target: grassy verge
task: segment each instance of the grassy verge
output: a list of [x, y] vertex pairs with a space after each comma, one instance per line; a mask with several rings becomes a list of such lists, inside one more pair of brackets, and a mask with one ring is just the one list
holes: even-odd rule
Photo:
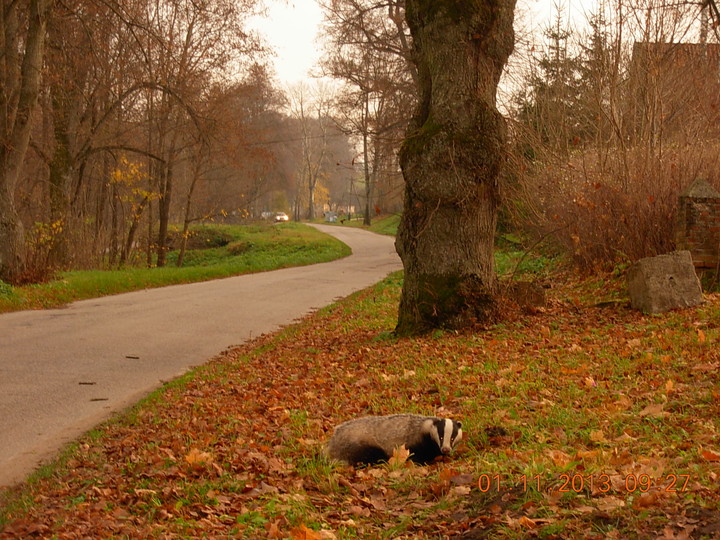
[[362, 218], [361, 218], [334, 223], [338, 226], [363, 228], [379, 234], [383, 234], [392, 236], [396, 235], [398, 226], [400, 221], [400, 214], [392, 214], [394, 215], [384, 216], [378, 219], [373, 220], [371, 226], [368, 227], [363, 224]]
[[[597, 294], [615, 286], [609, 281], [554, 283], [549, 308], [533, 316], [518, 316], [486, 329], [460, 334], [439, 332], [421, 339], [395, 339], [392, 335], [402, 276], [396, 273], [381, 283], [321, 311], [298, 324], [231, 351], [162, 390], [123, 417], [80, 441], [60, 466], [25, 487], [5, 494], [0, 526], [6, 536], [168, 537], [321, 538], [714, 538], [720, 530], [720, 392], [720, 296], [710, 295], [703, 307], [647, 317], [620, 304], [596, 309]], [[335, 424], [358, 415], [395, 412], [447, 415], [462, 420], [467, 438], [453, 456], [431, 466], [397, 465], [355, 469], [329, 464], [319, 452]]]
[[373, 222], [369, 229], [370, 230], [379, 234], [383, 234], [392, 236], [396, 235], [401, 216], [398, 214], [387, 216]]
[[175, 266], [178, 255], [177, 251], [169, 253], [167, 266], [160, 268], [125, 268], [121, 270], [64, 272], [55, 280], [44, 284], [21, 287], [11, 287], [0, 282], [0, 312], [56, 307], [72, 301], [168, 285], [194, 282], [287, 267], [304, 265], [333, 260], [350, 254], [349, 248], [341, 242], [305, 225], [296, 223], [274, 225], [268, 224], [249, 226], [211, 226], [195, 229], [182, 268]]
[[[521, 275], [526, 277], [530, 275], [536, 277], [548, 274], [556, 265], [556, 261], [534, 252], [524, 252], [521, 241], [508, 242], [500, 238], [495, 256], [495, 268], [500, 279], [513, 279]], [[379, 234], [396, 236], [401, 217], [399, 213], [375, 219], [370, 227], [363, 226], [362, 220], [347, 221], [339, 226], [349, 226], [363, 228]]]

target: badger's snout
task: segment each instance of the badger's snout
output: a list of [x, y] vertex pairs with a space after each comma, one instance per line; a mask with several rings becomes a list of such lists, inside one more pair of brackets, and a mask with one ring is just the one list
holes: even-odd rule
[[442, 446], [441, 449], [442, 454], [449, 454], [452, 450], [452, 448], [451, 447], [446, 445], [447, 446]]

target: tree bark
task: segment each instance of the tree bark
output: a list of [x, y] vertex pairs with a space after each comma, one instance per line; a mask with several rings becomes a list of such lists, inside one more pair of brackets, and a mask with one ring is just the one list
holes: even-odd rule
[[159, 203], [159, 222], [157, 242], [157, 261], [156, 263], [158, 267], [165, 267], [168, 249], [168, 234], [173, 184], [174, 180], [173, 173], [173, 158], [169, 158], [167, 165], [163, 166], [163, 176], [161, 184]]
[[[2, 2], [0, 18], [1, 45], [0, 56], [0, 172], [0, 278], [12, 282], [19, 278], [24, 270], [24, 230], [15, 205], [15, 190], [20, 177], [30, 138], [33, 112], [38, 101], [46, 37], [47, 19], [50, 4], [49, 0], [31, 0], [29, 4], [27, 32], [23, 40], [19, 38], [20, 28], [17, 2]], [[24, 43], [24, 53], [21, 57], [18, 53], [18, 43]]]
[[363, 151], [363, 167], [365, 186], [365, 194], [364, 217], [363, 224], [368, 227], [371, 226], [371, 216], [370, 212], [371, 200], [371, 190], [373, 178], [370, 171], [369, 146], [370, 142], [369, 123], [370, 112], [369, 107], [370, 96], [368, 92], [364, 93], [362, 120], [361, 123], [362, 129]]
[[437, 328], [460, 329], [486, 320], [494, 314], [496, 285], [493, 261], [494, 239], [499, 198], [498, 179], [505, 160], [505, 123], [496, 106], [496, 90], [502, 70], [513, 47], [513, 17], [515, 0], [406, 0], [406, 16], [413, 37], [414, 59], [418, 69], [420, 104], [400, 152], [400, 161], [406, 184], [404, 210], [396, 241], [396, 248], [403, 262], [405, 274], [396, 332], [401, 335], [422, 333]]

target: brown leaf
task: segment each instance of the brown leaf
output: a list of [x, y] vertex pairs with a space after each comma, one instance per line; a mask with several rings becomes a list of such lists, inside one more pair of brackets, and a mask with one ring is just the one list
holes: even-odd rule
[[688, 540], [691, 538], [690, 534], [694, 531], [695, 527], [694, 526], [686, 527], [681, 531], [675, 532], [671, 526], [667, 526], [663, 531], [663, 535], [656, 538], [656, 540]]
[[456, 474], [449, 478], [450, 482], [458, 486], [463, 486], [468, 485], [474, 483], [474, 476], [471, 474]]
[[520, 526], [526, 529], [533, 529], [537, 528], [538, 524], [536, 521], [525, 516], [521, 516], [517, 521]]
[[633, 508], [637, 509], [642, 508], [646, 508], [651, 507], [656, 505], [658, 501], [658, 494], [655, 492], [649, 492], [645, 493], [641, 493], [633, 502]]
[[406, 463], [410, 456], [410, 451], [403, 445], [394, 449], [392, 457], [389, 458], [388, 463], [391, 467], [395, 467]]
[[369, 509], [358, 505], [352, 505], [348, 508], [348, 512], [353, 515], [360, 517], [368, 517], [372, 514]]
[[293, 528], [290, 532], [290, 536], [292, 540], [322, 540], [321, 534], [316, 531], [312, 530], [301, 524], [299, 527]]
[[626, 465], [632, 462], [633, 458], [629, 451], [625, 449], [619, 451], [617, 448], [613, 450], [613, 453], [610, 459], [610, 463], [613, 465], [618, 466]]
[[628, 410], [632, 405], [632, 401], [628, 397], [623, 395], [616, 400], [609, 404], [607, 408], [609, 411], [616, 412], [622, 412]]
[[701, 450], [700, 454], [703, 458], [704, 459], [711, 462], [716, 462], [720, 461], [720, 454], [717, 453], [711, 450]]
[[568, 465], [572, 460], [571, 456], [559, 450], [551, 450], [547, 452], [549, 456], [553, 462], [557, 467], [564, 467]]
[[[586, 460], [590, 460], [595, 459], [598, 455], [598, 450], [579, 450], [576, 454], [576, 459]], [[599, 432], [602, 433], [602, 431]], [[592, 439], [592, 433], [591, 436]]]
[[501, 505], [497, 504], [493, 504], [488, 507], [488, 511], [494, 515], [498, 515], [502, 513], [503, 509]]
[[190, 465], [194, 467], [199, 467], [207, 465], [212, 463], [213, 461], [212, 455], [210, 453], [201, 451], [196, 448], [192, 448], [185, 456], [185, 461]]
[[626, 432], [623, 432], [623, 434], [613, 440], [615, 440], [615, 442], [621, 442], [619, 443], [626, 442], [635, 441], [636, 439], [637, 438], [633, 437]]
[[458, 473], [457, 469], [451, 468], [445, 468], [440, 471], [439, 476], [440, 481], [449, 482], [452, 477], [457, 475]]
[[284, 535], [281, 531], [278, 525], [278, 522], [267, 523], [266, 526], [265, 525], [267, 538], [274, 539], [279, 539], [284, 537]]
[[625, 502], [621, 499], [617, 497], [613, 496], [608, 496], [600, 498], [595, 501], [597, 508], [602, 511], [609, 511], [617, 509], [625, 506]]
[[644, 417], [647, 416], [655, 418], [662, 418], [670, 415], [669, 413], [664, 411], [664, 403], [659, 403], [657, 404], [651, 404], [645, 407], [639, 414], [640, 417]]

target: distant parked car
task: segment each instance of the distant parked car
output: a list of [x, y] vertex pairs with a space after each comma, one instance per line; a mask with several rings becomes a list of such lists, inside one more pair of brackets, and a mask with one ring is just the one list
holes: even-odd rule
[[288, 222], [289, 218], [287, 214], [283, 212], [278, 212], [275, 214], [274, 221], [277, 223], [284, 222]]

